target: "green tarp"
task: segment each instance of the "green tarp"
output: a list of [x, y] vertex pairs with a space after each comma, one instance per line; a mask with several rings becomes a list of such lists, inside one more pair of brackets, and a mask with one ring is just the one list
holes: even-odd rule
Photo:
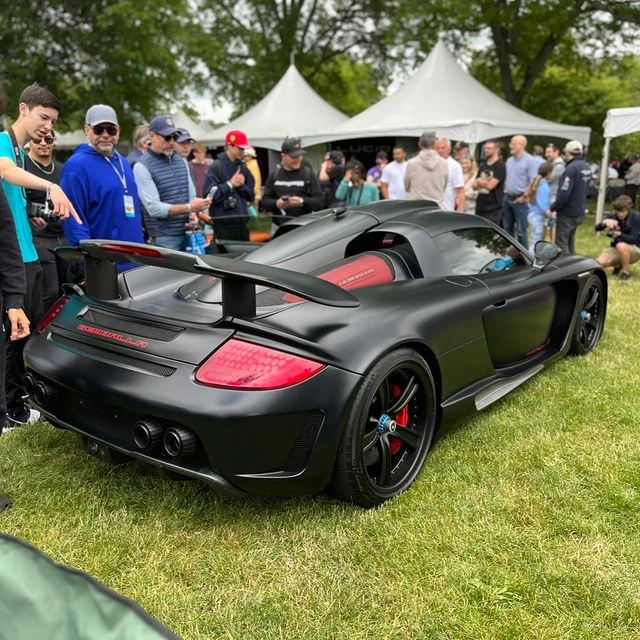
[[39, 550], [11, 536], [0, 534], [0, 640], [156, 640], [167, 639], [178, 640], [178, 637], [152, 618], [133, 602], [120, 596], [84, 573], [56, 564]]

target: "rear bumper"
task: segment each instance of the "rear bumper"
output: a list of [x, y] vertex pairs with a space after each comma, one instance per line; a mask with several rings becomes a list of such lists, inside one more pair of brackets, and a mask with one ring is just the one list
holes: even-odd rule
[[[101, 442], [122, 453], [204, 481], [226, 494], [300, 495], [316, 493], [324, 488], [330, 479], [342, 430], [342, 416], [360, 380], [359, 375], [328, 366], [309, 380], [285, 389], [266, 391], [239, 391], [206, 387], [194, 381], [194, 365], [173, 360], [164, 363], [174, 373], [158, 375], [157, 366], [146, 372], [127, 365], [106, 362], [55, 344], [44, 335], [29, 341], [25, 351], [26, 371], [49, 390], [46, 399], [31, 400], [50, 422]], [[151, 420], [165, 432], [180, 427], [193, 436], [196, 448], [192, 455], [175, 458], [170, 456], [161, 444], [150, 450], [141, 450], [134, 437], [136, 424]]]

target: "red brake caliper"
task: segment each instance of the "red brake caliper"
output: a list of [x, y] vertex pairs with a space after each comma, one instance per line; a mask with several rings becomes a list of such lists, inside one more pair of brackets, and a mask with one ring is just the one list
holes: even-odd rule
[[[403, 409], [392, 417], [396, 421], [397, 427], [406, 428], [408, 423], [409, 413], [408, 404], [403, 407]], [[391, 436], [389, 438], [389, 450], [392, 455], [396, 455], [402, 446], [402, 441], [398, 438]], [[401, 393], [400, 385], [391, 385], [391, 391], [394, 399], [398, 398]]]

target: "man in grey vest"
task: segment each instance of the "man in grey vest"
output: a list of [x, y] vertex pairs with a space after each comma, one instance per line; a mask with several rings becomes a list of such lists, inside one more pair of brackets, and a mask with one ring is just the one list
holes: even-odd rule
[[187, 228], [197, 224], [196, 213], [208, 208], [211, 203], [210, 199], [196, 197], [196, 190], [186, 160], [174, 151], [174, 145], [177, 134], [177, 130], [171, 117], [163, 115], [154, 117], [149, 126], [150, 145], [147, 151], [134, 166], [134, 174], [140, 198], [149, 216], [155, 224], [150, 235], [150, 243], [166, 248], [180, 250], [185, 248]]

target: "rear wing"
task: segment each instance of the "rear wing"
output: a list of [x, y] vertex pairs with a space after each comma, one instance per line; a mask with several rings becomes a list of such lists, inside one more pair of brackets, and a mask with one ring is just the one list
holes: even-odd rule
[[54, 251], [65, 261], [84, 261], [87, 295], [98, 300], [115, 300], [120, 298], [116, 264], [123, 261], [171, 269], [199, 275], [209, 275], [219, 277], [222, 283], [222, 311], [224, 316], [251, 317], [256, 315], [256, 285], [270, 287], [322, 305], [336, 307], [356, 307], [360, 304], [353, 295], [333, 284], [306, 274], [302, 274], [285, 269], [229, 258], [187, 253], [144, 244], [103, 240], [83, 240], [78, 247], [59, 247]]

